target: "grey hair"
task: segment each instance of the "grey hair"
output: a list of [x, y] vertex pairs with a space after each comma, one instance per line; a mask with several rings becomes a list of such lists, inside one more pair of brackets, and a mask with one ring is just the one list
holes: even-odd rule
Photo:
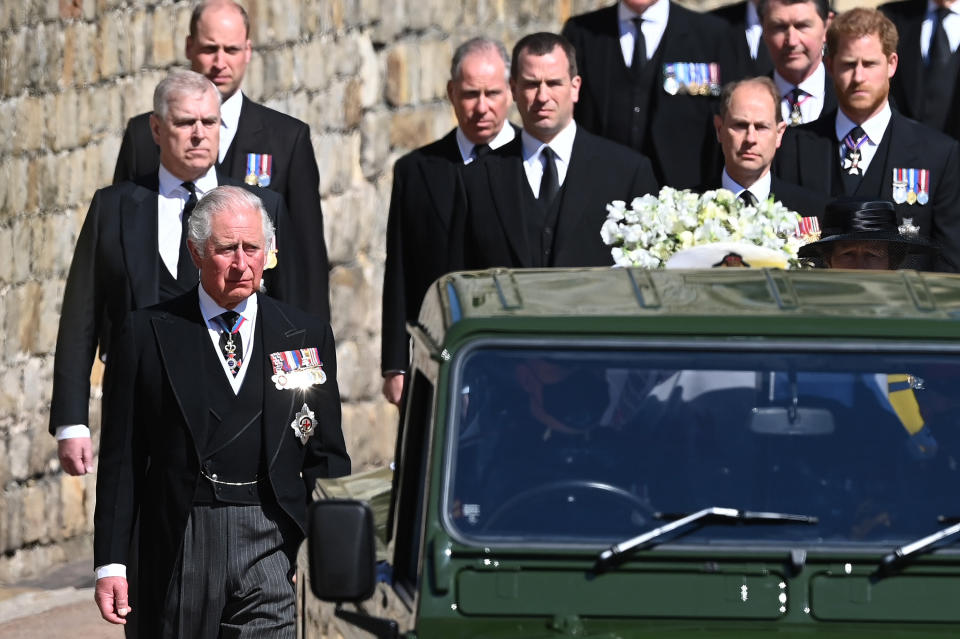
[[450, 80], [457, 80], [461, 78], [463, 60], [469, 55], [475, 53], [492, 51], [496, 53], [504, 63], [505, 75], [505, 81], [509, 80], [510, 59], [504, 44], [498, 40], [483, 36], [479, 36], [470, 39], [458, 46], [453, 55], [450, 70]]
[[220, 213], [227, 213], [247, 208], [259, 211], [264, 239], [264, 251], [268, 250], [273, 243], [275, 235], [275, 227], [267, 213], [259, 196], [241, 187], [229, 186], [220, 186], [213, 189], [202, 197], [196, 205], [188, 221], [188, 240], [197, 252], [203, 255], [205, 251], [206, 245], [212, 234], [212, 221], [214, 216]]
[[166, 118], [169, 112], [170, 103], [176, 98], [186, 95], [191, 96], [201, 95], [207, 92], [213, 92], [217, 97], [218, 107], [221, 99], [219, 92], [214, 84], [202, 74], [188, 70], [174, 70], [156, 86], [153, 97], [153, 112], [162, 120]]

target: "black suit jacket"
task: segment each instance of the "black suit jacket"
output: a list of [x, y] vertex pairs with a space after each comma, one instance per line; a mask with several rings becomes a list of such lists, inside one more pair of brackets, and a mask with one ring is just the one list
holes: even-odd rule
[[[878, 8], [885, 13], [897, 27], [900, 36], [897, 47], [898, 59], [898, 69], [891, 82], [891, 96], [898, 110], [907, 117], [919, 120], [921, 116], [927, 72], [921, 53], [921, 27], [926, 14], [927, 4], [925, 0], [903, 0], [882, 5]], [[960, 136], [960, 92], [954, 90], [947, 125], [943, 130], [956, 139]], [[938, 77], [937, 81], [956, 88], [959, 79], [956, 74], [951, 77]]]
[[[78, 239], [65, 287], [55, 355], [49, 429], [52, 435], [58, 426], [73, 424], [89, 424], [90, 371], [98, 347], [103, 357], [111, 351], [111, 334], [120, 327], [127, 312], [156, 304], [159, 300], [159, 270], [164, 267], [159, 257], [157, 230], [159, 177], [154, 174], [100, 189], [94, 195]], [[278, 247], [283, 247], [293, 230], [282, 198], [270, 191], [248, 186], [218, 174], [219, 183], [240, 186], [258, 194], [276, 227]], [[296, 260], [278, 260], [277, 268], [265, 271], [264, 281], [271, 294], [282, 299], [294, 299], [300, 287], [300, 270]]]
[[[930, 173], [930, 199], [928, 204], [896, 204], [898, 222], [907, 217], [919, 226], [921, 235], [930, 238], [940, 246], [941, 252], [938, 270], [960, 270], [960, 144], [947, 136], [906, 117], [893, 110], [891, 119], [884, 136], [890, 136], [885, 157], [875, 156], [855, 195], [892, 201], [893, 168], [929, 169]], [[840, 163], [839, 148], [835, 133], [836, 110], [814, 122], [788, 130], [775, 158], [774, 169], [780, 178], [830, 196], [838, 196], [844, 194]]]
[[[205, 442], [210, 418], [201, 349], [213, 347], [200, 312], [196, 288], [188, 293], [165, 303], [129, 314], [108, 362], [105, 380], [103, 424], [98, 472], [94, 554], [95, 565], [128, 564], [128, 551], [135, 519], [140, 520], [140, 601], [131, 602], [138, 611], [141, 628], [159, 628], [158, 618], [182, 542], [186, 523], [200, 479], [200, 453], [197, 442]], [[305, 525], [305, 510], [317, 478], [349, 474], [350, 466], [341, 431], [334, 340], [328, 323], [261, 294], [258, 298], [257, 330], [262, 330], [263, 351], [254, 355], [263, 358], [264, 379], [246, 378], [243, 383], [263, 384], [263, 449], [270, 491], [290, 522], [278, 522], [283, 530], [302, 536]], [[327, 378], [324, 383], [302, 390], [278, 390], [270, 379], [270, 354], [308, 347], [318, 348]], [[290, 426], [304, 403], [315, 413], [317, 429], [304, 445]]]
[[[628, 148], [596, 136], [578, 127], [563, 188], [553, 248], [553, 265], [563, 267], [613, 265], [610, 248], [601, 241], [600, 230], [607, 214], [606, 205], [613, 200], [631, 201], [635, 197], [659, 192], [649, 159]], [[530, 189], [522, 164], [522, 142], [518, 139], [491, 153], [481, 162], [465, 167], [462, 173], [461, 209], [467, 213], [460, 219], [466, 227], [463, 238], [465, 268], [529, 267], [530, 252], [520, 201]]]
[[745, 36], [747, 7], [747, 0], [727, 5], [711, 10], [710, 14], [724, 20], [731, 28], [730, 41], [734, 46], [739, 75], [743, 77], [752, 77], [766, 75], [773, 71], [773, 64], [769, 51], [761, 38], [758, 47], [757, 58], [753, 59], [750, 54], [750, 48]]
[[395, 163], [387, 229], [387, 245], [383, 287], [381, 361], [382, 371], [407, 370], [408, 344], [405, 323], [416, 319], [421, 301], [431, 283], [438, 277], [451, 270], [449, 243], [458, 175], [463, 162], [457, 143], [454, 129], [442, 138], [402, 157]]
[[[825, 195], [783, 180], [775, 175], [771, 175], [771, 184], [770, 193], [776, 201], [780, 202], [789, 209], [805, 217], [815, 216], [822, 219], [824, 210], [829, 198]], [[719, 178], [701, 188], [700, 192], [721, 188], [721, 181]]]
[[[299, 264], [301, 271], [301, 289], [296, 299], [290, 302], [324, 319], [330, 318], [328, 283], [329, 266], [324, 236], [323, 221], [319, 191], [319, 173], [308, 126], [304, 122], [259, 104], [244, 96], [235, 136], [222, 164], [225, 175], [243, 182], [246, 172], [247, 153], [272, 154], [272, 173], [268, 189], [283, 196], [293, 224], [299, 231], [291, 236], [296, 244], [288, 254], [279, 244], [278, 260], [283, 261], [293, 254], [304, 261]], [[114, 184], [156, 172], [159, 165], [159, 149], [153, 140], [149, 124], [149, 112], [131, 118], [124, 134], [114, 174]]]
[[[671, 96], [664, 91], [661, 65], [650, 97], [649, 112], [652, 149], [650, 158], [659, 182], [678, 188], [691, 188], [703, 183], [709, 175], [716, 149], [716, 140], [712, 122], [715, 99], [682, 93]], [[575, 116], [578, 124], [594, 134], [610, 137], [610, 130], [616, 128], [612, 120], [630, 118], [629, 114], [610, 113], [610, 88], [620, 81], [625, 64], [619, 39], [617, 7], [613, 6], [573, 17], [566, 24], [562, 32], [576, 47], [578, 67], [582, 80]], [[671, 2], [667, 26], [659, 45], [662, 63], [683, 62], [719, 62], [720, 79], [723, 84], [739, 77], [730, 42], [729, 26], [716, 17], [691, 11]], [[619, 143], [629, 144], [629, 140], [610, 138]]]

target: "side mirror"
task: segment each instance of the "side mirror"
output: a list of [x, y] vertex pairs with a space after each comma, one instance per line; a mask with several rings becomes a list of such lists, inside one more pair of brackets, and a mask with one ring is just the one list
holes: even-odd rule
[[308, 553], [311, 588], [315, 596], [322, 600], [330, 602], [360, 602], [373, 596], [376, 584], [376, 556], [374, 518], [370, 507], [364, 502], [353, 500], [323, 500], [312, 503], [308, 511]]

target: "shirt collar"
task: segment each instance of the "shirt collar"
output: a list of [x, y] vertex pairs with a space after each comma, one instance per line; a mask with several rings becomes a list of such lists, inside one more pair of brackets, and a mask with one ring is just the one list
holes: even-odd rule
[[748, 190], [761, 201], [766, 199], [769, 195], [771, 190], [771, 174], [769, 170], [751, 185], [745, 186], [741, 185], [731, 178], [724, 167], [721, 179], [721, 187], [731, 191], [738, 196], [743, 190]]
[[221, 126], [228, 129], [236, 129], [240, 115], [243, 99], [243, 95], [241, 90], [237, 90], [233, 95], [221, 104], [220, 108]]
[[810, 76], [797, 85], [794, 85], [785, 79], [775, 70], [773, 77], [775, 83], [782, 96], [785, 97], [796, 86], [805, 92], [819, 99], [823, 98], [825, 94], [825, 88], [826, 76], [825, 69], [822, 60]]
[[[181, 193], [186, 191], [181, 185], [185, 181], [175, 176], [161, 164], [158, 171], [159, 183], [159, 193], [164, 197], [170, 197], [174, 195], [178, 195], [177, 190]], [[216, 170], [215, 166], [211, 166], [205, 174], [197, 179], [193, 181], [199, 198], [214, 188], [218, 186]]]
[[[892, 114], [889, 102], [885, 102], [882, 110], [860, 125], [870, 140], [874, 145], [878, 145], [889, 123]], [[843, 113], [842, 109], [838, 109], [835, 125], [835, 132], [837, 141], [842, 141], [853, 127], [858, 126]]]
[[[928, 0], [927, 5], [926, 15], [929, 16], [935, 13], [939, 7], [933, 0]], [[956, 2], [946, 7], [950, 13], [960, 13], [960, 4]]]
[[625, 22], [629, 24], [632, 19], [636, 17], [642, 17], [644, 21], [661, 24], [666, 24], [669, 16], [669, 0], [658, 0], [646, 9], [642, 14], [638, 14], [626, 6], [622, 1], [618, 3], [618, 19], [621, 23]]
[[[198, 293], [200, 309], [204, 320], [208, 323], [216, 317], [229, 310], [218, 305], [206, 291], [201, 284], [198, 288]], [[253, 294], [241, 302], [232, 310], [242, 316], [248, 322], [252, 322], [257, 317], [258, 305], [257, 295]]]
[[[468, 139], [459, 126], [456, 129], [455, 136], [460, 153], [464, 163], [468, 163], [473, 160], [473, 150], [476, 145]], [[501, 129], [488, 144], [491, 150], [499, 148], [513, 140], [515, 136], [515, 132], [513, 126], [506, 120]]]
[[542, 148], [549, 145], [551, 149], [562, 162], [569, 164], [572, 153], [572, 149], [576, 133], [576, 124], [573, 119], [571, 122], [554, 137], [548, 144], [541, 141], [534, 137], [525, 130], [522, 131], [521, 137], [524, 161], [528, 160], [534, 156], [539, 154]]

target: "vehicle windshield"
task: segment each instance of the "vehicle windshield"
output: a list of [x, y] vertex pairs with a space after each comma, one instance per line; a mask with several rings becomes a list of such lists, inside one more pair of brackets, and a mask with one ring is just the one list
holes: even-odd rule
[[873, 352], [731, 349], [562, 346], [524, 347], [501, 343], [475, 348], [458, 360], [453, 380], [456, 385], [443, 507], [448, 524], [459, 538], [478, 543], [613, 544], [662, 525], [664, 521], [712, 506], [813, 516], [818, 523], [765, 525], [731, 522], [693, 527], [668, 542], [699, 545], [752, 542], [803, 548], [852, 544], [887, 547], [916, 539], [941, 527], [937, 516], [960, 517], [960, 358], [950, 353]]

